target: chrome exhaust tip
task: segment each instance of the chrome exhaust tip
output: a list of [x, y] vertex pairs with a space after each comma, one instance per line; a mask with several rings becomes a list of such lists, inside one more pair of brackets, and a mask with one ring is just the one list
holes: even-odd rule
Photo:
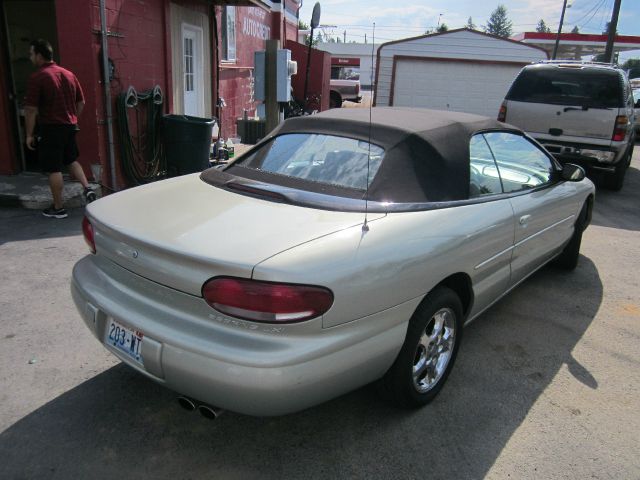
[[179, 396], [178, 398], [178, 402], [180, 406], [184, 409], [188, 411], [193, 411], [197, 408], [195, 402], [191, 399], [185, 396]]
[[216, 407], [202, 404], [197, 407], [201, 415], [210, 420], [214, 420], [220, 416], [224, 411], [223, 409]]

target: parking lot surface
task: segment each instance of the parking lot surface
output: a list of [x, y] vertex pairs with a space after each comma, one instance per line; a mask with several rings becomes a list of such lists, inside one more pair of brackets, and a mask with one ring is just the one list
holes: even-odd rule
[[91, 336], [77, 313], [68, 291], [72, 265], [87, 252], [80, 228], [82, 210], [72, 210], [68, 220], [46, 219], [37, 212], [18, 209], [0, 209], [0, 262], [3, 280], [0, 289], [0, 479], [138, 478], [171, 479], [381, 478], [513, 479], [640, 479], [640, 288], [640, 153], [638, 149], [622, 192], [598, 190], [592, 223], [585, 233], [579, 266], [572, 274], [546, 266], [466, 329], [457, 363], [443, 391], [432, 404], [418, 411], [397, 410], [378, 398], [373, 387], [367, 387], [306, 411], [277, 418], [254, 418], [228, 412], [213, 422], [177, 406], [176, 394], [136, 374], [113, 357]]

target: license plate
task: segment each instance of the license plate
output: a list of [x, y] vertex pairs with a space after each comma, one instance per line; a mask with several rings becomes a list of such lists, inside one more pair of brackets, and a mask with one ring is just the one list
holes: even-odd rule
[[118, 322], [112, 318], [109, 318], [105, 335], [105, 343], [117, 349], [141, 365], [143, 361], [141, 354], [141, 350], [143, 338], [143, 333], [132, 329]]

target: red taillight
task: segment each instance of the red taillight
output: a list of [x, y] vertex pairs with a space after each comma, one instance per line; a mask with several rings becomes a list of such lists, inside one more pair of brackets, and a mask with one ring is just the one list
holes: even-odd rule
[[235, 317], [258, 322], [285, 323], [297, 322], [317, 317], [325, 313], [331, 306], [333, 302], [333, 293], [326, 288], [314, 286], [266, 282], [245, 279], [226, 277], [218, 277], [210, 280], [204, 284], [202, 291], [204, 298], [210, 306], [223, 313]]
[[501, 122], [505, 122], [506, 120], [507, 108], [505, 104], [502, 104], [500, 108], [497, 120]]
[[612, 138], [612, 141], [624, 141], [628, 130], [629, 122], [628, 117], [624, 115], [616, 116], [616, 122]]
[[94, 230], [92, 225], [85, 215], [82, 222], [82, 229], [85, 240], [90, 249], [91, 253], [96, 253]]

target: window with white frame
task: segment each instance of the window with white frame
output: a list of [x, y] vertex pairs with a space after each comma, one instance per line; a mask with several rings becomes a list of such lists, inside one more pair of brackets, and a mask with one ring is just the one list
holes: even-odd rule
[[234, 6], [225, 6], [223, 11], [222, 20], [222, 39], [223, 45], [222, 60], [227, 61], [236, 61], [236, 29], [235, 25], [236, 13]]
[[186, 92], [194, 91], [194, 42], [193, 38], [184, 37], [184, 42], [184, 88]]

